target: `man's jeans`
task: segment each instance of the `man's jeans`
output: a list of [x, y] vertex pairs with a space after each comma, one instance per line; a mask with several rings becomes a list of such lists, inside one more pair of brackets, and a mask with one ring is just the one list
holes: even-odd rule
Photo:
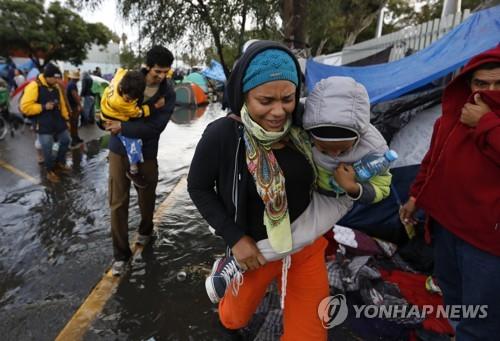
[[[70, 137], [68, 131], [64, 130], [58, 134], [39, 134], [39, 141], [41, 145], [44, 158], [44, 164], [48, 172], [54, 170], [55, 162], [65, 163], [65, 157], [68, 150], [69, 145], [70, 141]], [[53, 150], [54, 141], [56, 141], [59, 143], [59, 147], [56, 158], [54, 161], [52, 149]]]
[[[109, 164], [109, 174], [108, 193], [110, 209], [111, 231], [112, 238], [114, 259], [118, 261], [126, 261], [132, 254], [128, 239], [128, 227], [129, 205], [131, 181], [127, 178], [126, 173], [130, 166], [127, 157], [110, 151], [108, 156]], [[138, 165], [140, 173], [144, 178], [147, 184], [146, 188], [136, 188], [141, 219], [138, 230], [139, 234], [146, 235], [150, 235], [153, 230], [153, 219], [156, 196], [156, 188], [158, 180], [158, 167], [157, 160], [146, 160]]]
[[437, 222], [433, 220], [434, 254], [434, 272], [438, 283], [443, 292], [444, 301], [446, 305], [465, 305], [466, 310], [468, 305], [475, 306], [467, 309], [474, 309], [478, 306], [487, 305], [487, 318], [464, 318], [451, 322], [456, 328], [457, 340], [499, 340], [500, 336], [500, 257], [481, 250], [462, 240], [444, 228]]
[[83, 109], [82, 116], [84, 123], [93, 123], [95, 120], [95, 107], [94, 105], [95, 101], [94, 97], [90, 96], [85, 96], [83, 99]]

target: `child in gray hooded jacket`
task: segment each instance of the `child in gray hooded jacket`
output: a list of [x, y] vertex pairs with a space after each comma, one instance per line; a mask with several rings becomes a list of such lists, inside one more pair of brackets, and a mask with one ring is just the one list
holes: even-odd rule
[[318, 170], [318, 191], [323, 194], [337, 196], [337, 197], [345, 193], [351, 198], [365, 204], [378, 202], [389, 195], [392, 176], [389, 171], [383, 174], [375, 176], [367, 182], [357, 182], [352, 164], [368, 154], [373, 153], [382, 154], [388, 150], [387, 143], [381, 134], [370, 122], [370, 106], [368, 94], [364, 86], [349, 77], [334, 76], [322, 80], [318, 82], [306, 101], [305, 111], [303, 117], [303, 126], [310, 134], [314, 144], [312, 151], [314, 160]]

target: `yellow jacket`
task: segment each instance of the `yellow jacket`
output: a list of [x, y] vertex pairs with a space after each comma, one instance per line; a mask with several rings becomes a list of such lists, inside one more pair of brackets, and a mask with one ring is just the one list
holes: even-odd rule
[[[36, 80], [29, 83], [25, 88], [20, 103], [20, 108], [21, 112], [27, 116], [33, 116], [40, 115], [43, 111], [42, 105], [38, 103], [39, 91], [39, 85]], [[59, 104], [61, 116], [66, 120], [70, 119], [69, 118], [69, 112], [67, 104], [65, 98], [64, 93], [60, 86], [56, 84], [52, 87], [48, 85], [46, 80], [42, 73], [38, 77], [38, 81], [44, 86], [50, 89], [56, 89], [59, 93]]]
[[110, 120], [127, 121], [131, 118], [135, 118], [144, 116], [146, 117], [150, 115], [149, 106], [145, 105], [139, 107], [136, 100], [128, 102], [119, 94], [118, 89], [120, 82], [128, 70], [121, 68], [117, 70], [117, 71], [109, 86], [104, 91], [101, 100], [101, 119], [106, 120]]

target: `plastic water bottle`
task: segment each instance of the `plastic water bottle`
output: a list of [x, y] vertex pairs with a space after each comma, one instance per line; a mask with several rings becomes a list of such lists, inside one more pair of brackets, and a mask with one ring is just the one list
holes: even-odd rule
[[366, 155], [358, 161], [353, 164], [357, 179], [360, 181], [365, 182], [372, 178], [374, 176], [379, 175], [385, 172], [389, 169], [391, 163], [397, 159], [398, 157], [397, 153], [393, 150], [389, 150], [383, 154], [372, 153]]

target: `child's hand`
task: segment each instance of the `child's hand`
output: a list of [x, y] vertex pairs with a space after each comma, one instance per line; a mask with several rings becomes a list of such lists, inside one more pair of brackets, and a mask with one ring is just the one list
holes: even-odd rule
[[154, 107], [157, 109], [158, 109], [162, 108], [165, 104], [165, 98], [163, 97], [159, 99], [154, 103]]
[[105, 127], [107, 131], [109, 131], [113, 134], [117, 134], [121, 132], [121, 122], [119, 121], [106, 121], [104, 124]]
[[333, 176], [338, 185], [344, 189], [349, 194], [353, 193], [357, 193], [359, 191], [359, 187], [356, 181], [355, 172], [352, 166], [344, 163], [340, 163], [338, 167], [333, 171]]

